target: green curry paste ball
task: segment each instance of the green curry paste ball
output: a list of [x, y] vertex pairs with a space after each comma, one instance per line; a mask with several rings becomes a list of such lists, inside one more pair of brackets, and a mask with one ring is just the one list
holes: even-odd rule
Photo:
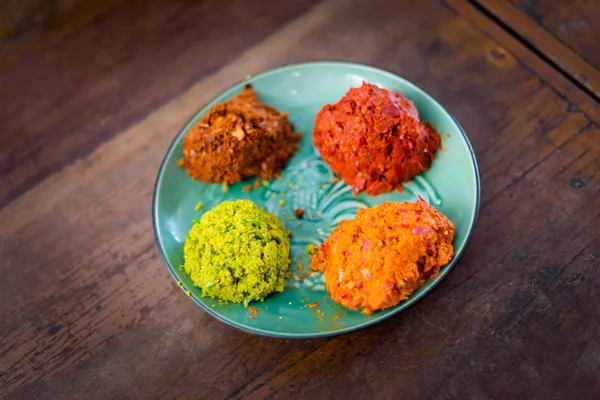
[[202, 289], [203, 295], [226, 302], [242, 303], [246, 305], [253, 300], [262, 300], [272, 292], [283, 292], [290, 263], [289, 253], [290, 245], [290, 232], [286, 230], [276, 216], [261, 209], [250, 200], [224, 201], [203, 215], [199, 221], [195, 222], [187, 236], [184, 248], [184, 270], [191, 278], [194, 285]]

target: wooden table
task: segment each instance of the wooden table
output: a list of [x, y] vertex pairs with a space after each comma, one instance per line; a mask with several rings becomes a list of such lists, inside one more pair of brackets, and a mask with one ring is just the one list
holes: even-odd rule
[[[11, 399], [288, 399], [600, 399], [600, 211], [599, 2], [590, 1], [380, 0], [192, 1], [181, 0], [57, 2], [8, 0], [0, 8], [0, 270], [0, 397]], [[447, 279], [418, 304], [386, 322], [353, 334], [318, 340], [280, 340], [246, 334], [212, 319], [181, 293], [159, 257], [152, 230], [150, 207], [155, 177], [166, 148], [189, 117], [219, 91], [249, 75], [283, 64], [315, 60], [342, 60], [376, 65], [417, 83], [448, 107], [465, 129], [475, 149], [481, 173], [482, 201], [476, 232], [466, 254]]]

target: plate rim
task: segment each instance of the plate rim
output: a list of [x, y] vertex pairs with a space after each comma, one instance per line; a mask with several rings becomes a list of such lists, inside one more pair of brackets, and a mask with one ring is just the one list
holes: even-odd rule
[[388, 319], [407, 309], [433, 291], [441, 281], [445, 279], [460, 260], [468, 247], [473, 236], [480, 210], [481, 190], [479, 169], [473, 148], [464, 130], [452, 113], [425, 90], [405, 78], [380, 68], [364, 64], [338, 61], [317, 61], [288, 64], [270, 69], [236, 82], [221, 91], [191, 116], [191, 117], [173, 139], [166, 152], [161, 162], [154, 185], [152, 204], [152, 223], [155, 240], [160, 255], [170, 274], [175, 281], [184, 291], [189, 289], [180, 281], [163, 248], [158, 230], [157, 193], [165, 171], [166, 163], [180, 138], [187, 132], [190, 124], [201, 114], [210, 108], [216, 99], [245, 83], [250, 83], [254, 80], [266, 77], [292, 69], [298, 69], [333, 66], [338, 67], [346, 67], [378, 73], [399, 80], [402, 84], [410, 86], [420, 92], [449, 116], [460, 132], [470, 154], [475, 178], [476, 197], [474, 210], [471, 216], [471, 222], [462, 248], [456, 253], [451, 261], [427, 288], [396, 306], [397, 308], [384, 315], [370, 319], [357, 325], [326, 332], [304, 333], [292, 333], [278, 332], [247, 326], [223, 316], [201, 302], [194, 296], [189, 296], [197, 305], [211, 316], [228, 325], [245, 332], [268, 337], [284, 339], [312, 339], [336, 336], [353, 332], [364, 329]]

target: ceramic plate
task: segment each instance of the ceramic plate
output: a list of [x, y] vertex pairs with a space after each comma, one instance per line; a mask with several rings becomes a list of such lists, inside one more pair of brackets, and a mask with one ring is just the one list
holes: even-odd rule
[[[199, 111], [177, 136], [166, 154], [157, 178], [153, 202], [153, 225], [158, 246], [171, 274], [186, 294], [208, 313], [228, 324], [248, 332], [284, 338], [313, 338], [345, 333], [375, 324], [405, 309], [429, 292], [447, 275], [462, 255], [471, 237], [479, 208], [479, 176], [473, 151], [462, 129], [449, 113], [429, 95], [408, 81], [383, 70], [355, 64], [326, 62], [298, 64], [275, 69], [253, 77], [228, 89]], [[305, 248], [308, 243], [320, 244], [341, 220], [352, 218], [358, 209], [377, 205], [385, 201], [415, 201], [419, 195], [442, 212], [455, 224], [456, 234], [454, 241], [455, 256], [449, 265], [442, 268], [440, 274], [417, 291], [407, 300], [394, 307], [368, 316], [348, 309], [328, 299], [321, 273], [306, 275], [309, 263]], [[401, 93], [414, 102], [423, 120], [431, 123], [442, 136], [442, 147], [430, 169], [404, 185], [406, 190], [372, 197], [362, 193], [356, 198], [352, 196], [351, 189], [342, 182], [333, 183], [333, 175], [312, 144], [312, 132], [316, 113], [324, 104], [337, 102], [351, 87], [361, 86], [363, 80]], [[178, 268], [183, 262], [183, 243], [193, 221], [223, 200], [249, 199], [277, 215], [291, 232], [292, 275], [284, 292], [271, 295], [263, 302], [251, 303], [254, 313], [240, 304], [221, 305], [218, 301], [203, 297], [200, 289], [193, 286], [188, 276]], [[181, 143], [184, 136], [214, 104], [222, 102], [239, 93], [246, 83], [252, 84], [261, 101], [289, 114], [291, 122], [304, 133], [301, 145], [280, 177], [247, 193], [241, 190], [244, 186], [254, 184], [255, 178], [231, 186], [224, 193], [220, 184], [206, 184], [191, 179], [176, 163], [182, 156]], [[295, 207], [305, 209], [304, 219], [293, 219]], [[194, 211], [199, 200], [205, 203], [202, 209]]]

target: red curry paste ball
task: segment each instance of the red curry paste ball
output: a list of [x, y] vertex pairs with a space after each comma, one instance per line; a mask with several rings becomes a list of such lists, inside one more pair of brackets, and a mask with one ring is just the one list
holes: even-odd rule
[[364, 82], [360, 88], [353, 88], [336, 104], [323, 106], [317, 115], [313, 136], [313, 141], [323, 159], [329, 164], [330, 168], [352, 187], [355, 195], [364, 190], [368, 195], [375, 195], [396, 189], [401, 190], [401, 184], [429, 168], [435, 153], [440, 146], [440, 136], [431, 125], [420, 122], [418, 112], [413, 103], [400, 94]]

